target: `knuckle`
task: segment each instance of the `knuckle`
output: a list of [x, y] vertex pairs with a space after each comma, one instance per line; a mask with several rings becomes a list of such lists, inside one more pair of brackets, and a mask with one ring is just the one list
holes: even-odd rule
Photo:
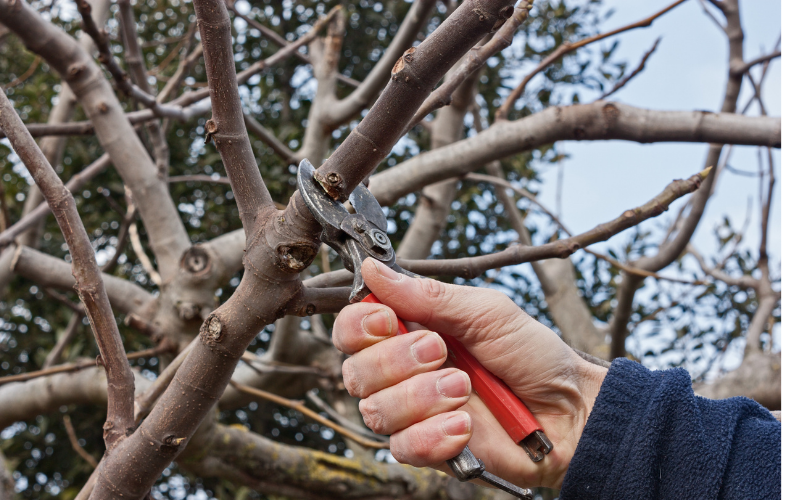
[[371, 398], [363, 399], [359, 402], [359, 409], [364, 419], [365, 424], [374, 432], [380, 434], [386, 434], [389, 427], [387, 421], [386, 416], [372, 396]]
[[353, 365], [352, 358], [347, 358], [342, 365], [342, 376], [345, 387], [350, 395], [354, 397], [363, 397], [363, 387], [359, 380], [352, 365]]

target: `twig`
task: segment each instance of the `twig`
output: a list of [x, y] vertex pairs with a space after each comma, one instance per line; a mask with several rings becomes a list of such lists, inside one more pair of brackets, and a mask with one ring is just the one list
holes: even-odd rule
[[725, 28], [722, 24], [708, 8], [706, 4], [706, 0], [698, 0], [705, 14], [719, 27], [721, 31], [725, 32]]
[[112, 75], [117, 86], [122, 92], [131, 97], [153, 111], [156, 116], [166, 116], [174, 118], [181, 118], [181, 112], [171, 107], [161, 105], [154, 97], [131, 81], [128, 76], [118, 65], [111, 52], [107, 33], [97, 27], [91, 15], [91, 5], [85, 0], [75, 0], [82, 19], [83, 30], [91, 37], [98, 49], [98, 59]]
[[42, 59], [38, 54], [34, 59], [34, 60], [26, 71], [20, 76], [11, 82], [2, 86], [2, 89], [5, 90], [11, 88], [20, 84], [27, 80], [35, 71], [38, 67]]
[[[274, 31], [261, 24], [238, 11], [235, 6], [235, 2], [227, 1], [226, 4], [228, 8], [235, 16], [240, 18], [267, 38], [284, 48], [288, 46], [289, 42], [280, 35]], [[360, 85], [360, 82], [337, 72], [336, 77], [338, 81], [351, 87], [356, 88]], [[299, 52], [299, 46], [292, 49], [295, 56], [305, 64], [311, 64], [310, 58], [306, 55]], [[326, 19], [331, 19], [330, 11]]]
[[657, 48], [661, 40], [659, 36], [649, 51], [645, 53], [638, 66], [629, 74], [620, 80], [607, 92], [602, 95], [598, 100], [604, 100], [625, 86], [630, 81], [642, 71], [644, 70], [647, 61]]
[[65, 349], [69, 345], [76, 334], [84, 316], [82, 313], [74, 312], [70, 318], [69, 322], [61, 336], [52, 350], [48, 354], [42, 366], [45, 369], [52, 367], [56, 362], [60, 360]]
[[773, 59], [781, 57], [781, 52], [782, 51], [778, 50], [774, 52], [769, 54], [763, 55], [751, 61], [744, 63], [739, 66], [734, 68], [733, 70], [735, 73], [743, 75], [745, 73], [754, 66], [770, 61]]
[[156, 286], [161, 286], [162, 280], [160, 275], [154, 267], [142, 245], [138, 231], [137, 225], [135, 222], [130, 225], [129, 233], [132, 247], [137, 257], [145, 271]]
[[624, 212], [620, 217], [576, 236], [534, 247], [516, 245], [494, 254], [474, 257], [445, 260], [406, 260], [398, 259], [398, 264], [405, 269], [423, 275], [443, 275], [473, 278], [482, 274], [485, 270], [552, 258], [566, 258], [578, 250], [592, 244], [607, 240], [613, 236], [648, 219], [663, 213], [673, 201], [698, 189], [705, 178], [709, 175], [711, 168], [707, 168], [701, 172], [685, 180], [675, 180], [660, 194], [642, 206]]
[[662, 10], [642, 20], [608, 32], [585, 38], [574, 43], [566, 42], [561, 45], [550, 54], [529, 74], [525, 77], [515, 89], [511, 92], [506, 100], [496, 112], [496, 120], [507, 120], [508, 114], [516, 101], [522, 94], [526, 86], [533, 78], [547, 67], [565, 55], [591, 43], [631, 30], [650, 26], [655, 20], [685, 1], [686, 0], [677, 0]]
[[[32, 210], [13, 225], [0, 234], [0, 248], [12, 243], [16, 237], [34, 225], [44, 217], [50, 213], [50, 207], [46, 202], [42, 202], [36, 208]], [[104, 153], [103, 155], [69, 180], [65, 186], [71, 193], [75, 193], [82, 189], [90, 180], [103, 171], [111, 164], [109, 153]]]
[[134, 421], [137, 422], [149, 414], [153, 406], [169, 385], [183, 362], [196, 344], [198, 343], [199, 336], [197, 336], [172, 360], [166, 368], [164, 368], [155, 381], [142, 393], [135, 399], [134, 406]]
[[134, 203], [128, 204], [126, 213], [120, 225], [120, 229], [118, 233], [116, 247], [114, 255], [109, 260], [101, 269], [103, 273], [111, 273], [116, 266], [119, 258], [125, 250], [130, 234], [130, 225], [134, 222], [136, 215], [136, 209]]
[[[65, 364], [55, 366], [46, 369], [14, 375], [0, 377], [0, 385], [15, 382], [20, 382], [55, 374], [76, 371], [96, 366], [102, 364], [99, 356], [98, 359]], [[167, 343], [163, 343], [158, 346], [140, 351], [129, 353], [125, 355], [126, 360], [130, 360], [148, 357], [156, 356], [172, 349], [171, 345]]]
[[[491, 183], [506, 188], [510, 189], [529, 200], [551, 219], [567, 236], [572, 237], [572, 234], [555, 214], [541, 204], [536, 196], [523, 189], [516, 187], [504, 179], [498, 177], [473, 173], [469, 173], [462, 177], [463, 179]], [[582, 248], [582, 250], [595, 256], [624, 271], [644, 277], [652, 277], [656, 279], [670, 281], [685, 284], [700, 285], [707, 284], [703, 281], [695, 280], [687, 280], [665, 276], [655, 273], [629, 266], [612, 258], [588, 248]]]
[[97, 460], [82, 447], [79, 442], [69, 416], [65, 414], [63, 417], [63, 422], [73, 449], [76, 453], [94, 468], [96, 468], [98, 464]]
[[389, 439], [387, 436], [376, 434], [364, 428], [349, 420], [338, 412], [310, 389], [305, 396], [321, 410], [328, 414], [331, 418], [344, 427], [369, 439], [388, 443]]
[[452, 73], [444, 83], [428, 96], [409, 123], [408, 130], [420, 122], [430, 113], [435, 110], [451, 103], [452, 95], [462, 82], [470, 75], [482, 67], [488, 59], [509, 46], [517, 29], [528, 17], [532, 4], [523, 0], [516, 7], [513, 14], [494, 35], [487, 43], [480, 47], [473, 48], [465, 57], [464, 61], [456, 71]]
[[175, 73], [171, 76], [162, 90], [158, 95], [156, 99], [159, 102], [164, 102], [172, 93], [174, 91], [203, 53], [202, 44], [198, 44], [191, 52], [188, 56], [181, 60]]
[[330, 428], [366, 448], [381, 449], [389, 449], [389, 443], [365, 438], [349, 429], [330, 420], [320, 415], [306, 407], [301, 401], [290, 400], [274, 394], [241, 384], [231, 380], [230, 385], [241, 392], [264, 399], [299, 412], [317, 422]]
[[295, 152], [293, 151], [275, 136], [271, 131], [264, 127], [250, 115], [245, 114], [244, 119], [247, 130], [264, 142], [270, 147], [281, 157], [289, 163], [299, 163], [300, 160]]
[[72, 268], [76, 283], [75, 288], [86, 309], [106, 370], [108, 381], [108, 407], [107, 420], [104, 426], [104, 437], [107, 448], [111, 449], [133, 429], [133, 405], [134, 383], [133, 374], [124, 355], [124, 348], [101, 274], [96, 263], [94, 251], [76, 207], [75, 201], [30, 135], [4, 93], [0, 93], [0, 126], [5, 132], [15, 151], [29, 171], [54, 214], [68, 246], [72, 260]]
[[73, 310], [73, 312], [80, 314], [85, 314], [86, 312], [85, 306], [81, 303], [75, 303], [67, 297], [51, 288], [45, 288], [44, 291], [47, 295], [53, 298], [64, 305]]

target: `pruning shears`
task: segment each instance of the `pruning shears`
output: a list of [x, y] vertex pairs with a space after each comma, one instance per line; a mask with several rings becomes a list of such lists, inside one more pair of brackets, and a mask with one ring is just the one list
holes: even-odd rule
[[[297, 177], [299, 189], [307, 206], [323, 229], [321, 239], [339, 254], [346, 268], [354, 274], [353, 287], [349, 298], [351, 303], [362, 301], [374, 303], [381, 303], [365, 285], [361, 272], [362, 263], [368, 257], [375, 258], [397, 272], [411, 277], [422, 278], [401, 268], [396, 262], [396, 257], [387, 233], [388, 223], [380, 205], [364, 184], [359, 184], [348, 198], [355, 212], [351, 214], [342, 203], [332, 198], [315, 179], [315, 169], [305, 158], [299, 165]], [[469, 351], [455, 339], [445, 334], [440, 334], [447, 347], [449, 360], [470, 377], [474, 389], [511, 438], [524, 449], [533, 462], [540, 462], [553, 447], [536, 418], [505, 383], [481, 365]], [[467, 445], [459, 455], [447, 461], [457, 478], [461, 481], [480, 479], [519, 498], [533, 499], [531, 490], [518, 487], [486, 471], [483, 462], [474, 455]], [[399, 334], [408, 333], [404, 323], [399, 321]]]

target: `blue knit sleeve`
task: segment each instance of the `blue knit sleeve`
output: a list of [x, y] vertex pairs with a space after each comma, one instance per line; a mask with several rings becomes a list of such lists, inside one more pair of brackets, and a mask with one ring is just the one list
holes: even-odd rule
[[650, 371], [637, 363], [624, 359], [616, 359], [610, 367], [566, 475], [561, 492], [561, 500], [586, 499], [779, 499], [781, 492], [781, 424], [764, 408], [748, 398], [712, 400], [694, 396], [690, 376], [685, 370]]

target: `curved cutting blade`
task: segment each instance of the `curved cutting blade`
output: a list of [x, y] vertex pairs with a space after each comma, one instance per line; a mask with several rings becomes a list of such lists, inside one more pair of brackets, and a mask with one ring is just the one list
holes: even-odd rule
[[373, 223], [385, 233], [388, 228], [387, 220], [379, 203], [372, 194], [363, 184], [359, 184], [351, 194], [349, 199], [356, 212], [365, 216], [367, 220]]

